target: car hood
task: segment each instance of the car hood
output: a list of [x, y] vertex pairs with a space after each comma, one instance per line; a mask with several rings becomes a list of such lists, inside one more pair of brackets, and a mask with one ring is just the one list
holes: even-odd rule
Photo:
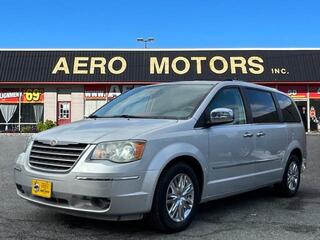
[[73, 142], [85, 143], [89, 143], [93, 144], [105, 141], [124, 140], [142, 137], [144, 133], [176, 124], [179, 120], [153, 119], [137, 119], [115, 118], [105, 118], [103, 119], [88, 119], [57, 127], [51, 129], [40, 133], [36, 135], [35, 140], [50, 140], [54, 139], [58, 141]]

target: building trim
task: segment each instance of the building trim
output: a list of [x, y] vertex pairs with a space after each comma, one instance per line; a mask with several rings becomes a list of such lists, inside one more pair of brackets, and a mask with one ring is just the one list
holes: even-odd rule
[[[7, 84], [18, 85], [34, 84], [41, 85], [121, 85], [147, 85], [161, 83], [159, 82], [123, 82], [125, 81], [119, 82], [30, 82], [27, 81], [23, 82], [0, 82], [0, 85], [9, 85]], [[163, 82], [166, 83], [168, 82]]]
[[[118, 81], [116, 82], [69, 82], [71, 81], [65, 82], [31, 82], [27, 81], [23, 82], [13, 82], [7, 81], [9, 82], [0, 82], [0, 85], [6, 85], [10, 84], [15, 85], [24, 85], [28, 84], [47, 85], [106, 85], [104, 84], [111, 85], [147, 85], [154, 84], [167, 83], [170, 81], [158, 82], [145, 82], [141, 81], [135, 82], [137, 81], [131, 82]], [[320, 80], [317, 81], [319, 82], [257, 82], [253, 81], [252, 83], [259, 84], [271, 84], [275, 85], [279, 84], [294, 85], [305, 84], [318, 85], [320, 84]], [[205, 80], [194, 80], [197, 81], [207, 81]], [[210, 79], [209, 81], [215, 81], [211, 79]], [[172, 81], [172, 82], [176, 82], [175, 81]], [[179, 82], [180, 81], [176, 81], [177, 82]]]
[[300, 50], [320, 50], [320, 48], [298, 48], [300, 47], [294, 48], [295, 47], [289, 48], [274, 48], [262, 47], [260, 48], [146, 48], [148, 49], [142, 48], [0, 48], [0, 51], [226, 51], [247, 50], [263, 50], [278, 51], [284, 50], [288, 51], [293, 50], [291, 51]]

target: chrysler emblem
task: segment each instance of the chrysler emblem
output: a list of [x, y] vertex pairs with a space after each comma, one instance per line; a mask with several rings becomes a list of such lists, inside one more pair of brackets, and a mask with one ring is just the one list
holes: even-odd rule
[[39, 191], [39, 185], [36, 183], [33, 187], [34, 191], [37, 192]]
[[55, 140], [51, 140], [50, 143], [51, 146], [54, 146], [58, 144], [58, 141], [54, 139]]

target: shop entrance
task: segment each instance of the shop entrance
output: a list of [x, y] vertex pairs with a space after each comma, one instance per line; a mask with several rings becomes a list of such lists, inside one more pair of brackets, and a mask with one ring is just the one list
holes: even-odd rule
[[302, 118], [305, 129], [306, 132], [308, 128], [307, 125], [307, 116], [308, 118], [307, 111], [307, 101], [298, 101], [296, 100], [295, 102], [297, 106], [299, 111]]
[[60, 125], [71, 123], [71, 102], [69, 101], [58, 101], [58, 106], [57, 111], [58, 109], [57, 116], [57, 124]]
[[309, 113], [310, 119], [310, 130], [313, 131], [320, 131], [320, 99], [311, 99], [310, 102], [310, 109]]

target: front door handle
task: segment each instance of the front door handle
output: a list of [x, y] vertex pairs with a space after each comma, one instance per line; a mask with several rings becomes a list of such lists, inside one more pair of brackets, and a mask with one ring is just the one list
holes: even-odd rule
[[261, 137], [267, 135], [263, 132], [259, 132], [255, 135], [258, 137]]
[[253, 134], [249, 132], [247, 132], [242, 136], [246, 138], [253, 137]]

